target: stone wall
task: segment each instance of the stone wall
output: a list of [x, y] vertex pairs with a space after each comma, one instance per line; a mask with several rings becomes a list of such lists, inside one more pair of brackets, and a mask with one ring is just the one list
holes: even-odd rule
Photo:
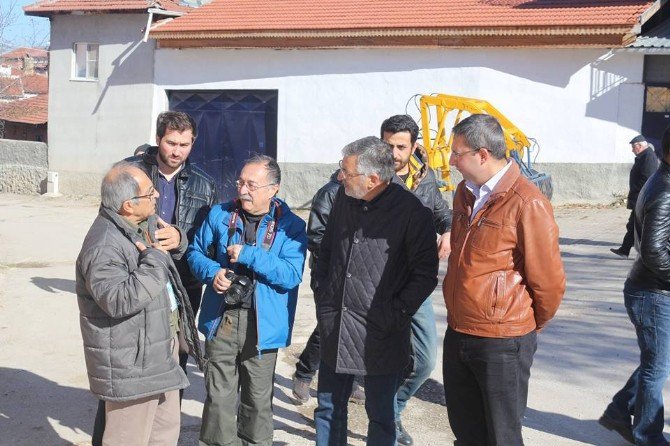
[[40, 142], [0, 139], [0, 192], [6, 192], [28, 194], [46, 193], [46, 185], [48, 165], [47, 144]]

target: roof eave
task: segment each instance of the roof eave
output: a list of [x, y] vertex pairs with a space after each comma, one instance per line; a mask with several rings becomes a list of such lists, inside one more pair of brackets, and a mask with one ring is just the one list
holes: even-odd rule
[[190, 31], [181, 32], [171, 31], [161, 31], [159, 26], [148, 34], [158, 41], [160, 47], [173, 47], [182, 48], [189, 47], [270, 48], [325, 48], [397, 46], [456, 47], [489, 46], [513, 46], [517, 47], [546, 46], [582, 46], [615, 47], [624, 46], [636, 38], [630, 25], [602, 27], [567, 26], [561, 27], [455, 28], [429, 29], [418, 29], [310, 30], [228, 31], [224, 32]]

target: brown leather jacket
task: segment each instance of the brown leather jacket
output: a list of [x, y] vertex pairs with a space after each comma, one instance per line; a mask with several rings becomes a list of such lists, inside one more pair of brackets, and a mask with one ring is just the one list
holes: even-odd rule
[[486, 203], [470, 225], [469, 221], [475, 198], [462, 181], [457, 188], [454, 200], [451, 239], [452, 250], [448, 262], [448, 271], [443, 284], [443, 292], [448, 312], [448, 325], [455, 331], [481, 337], [512, 337], [524, 335], [535, 329], [541, 329], [556, 313], [565, 290], [566, 281], [558, 243], [558, 228], [555, 222], [551, 205], [538, 189], [522, 176], [515, 162], [495, 187]]

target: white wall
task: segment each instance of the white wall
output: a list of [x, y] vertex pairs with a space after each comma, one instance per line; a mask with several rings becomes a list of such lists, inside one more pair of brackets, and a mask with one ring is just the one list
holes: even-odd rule
[[[142, 31], [147, 22], [148, 14], [114, 14], [110, 15], [55, 15], [51, 22], [49, 128], [49, 169], [61, 172], [61, 182], [65, 183], [65, 193], [99, 188], [99, 178], [93, 174], [91, 186], [73, 187], [75, 173], [98, 174], [106, 171], [112, 163], [131, 155], [138, 145], [151, 141], [154, 98], [153, 79], [153, 59], [155, 42], [142, 43]], [[72, 50], [74, 42], [99, 43], [99, 81], [86, 81], [72, 80]], [[68, 191], [67, 183], [73, 186]]]
[[[427, 94], [435, 92], [487, 99], [529, 136], [537, 139], [542, 148], [535, 161], [546, 163], [630, 163], [633, 159], [627, 142], [640, 130], [644, 89], [642, 83], [643, 55], [616, 51], [610, 58], [604, 57], [609, 51], [600, 49], [376, 49], [292, 50], [156, 49], [154, 113], [167, 107], [164, 91], [174, 89], [279, 89], [278, 130], [278, 158], [279, 162], [332, 163], [340, 159], [340, 149], [347, 143], [360, 137], [378, 133], [380, 124], [389, 115], [405, 112], [406, 104], [414, 94]], [[418, 119], [418, 110], [411, 102], [407, 111]]]

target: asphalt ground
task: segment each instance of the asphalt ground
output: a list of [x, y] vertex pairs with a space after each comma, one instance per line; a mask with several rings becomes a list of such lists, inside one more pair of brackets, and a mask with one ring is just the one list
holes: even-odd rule
[[[74, 277], [74, 263], [84, 236], [97, 213], [97, 203], [93, 198], [70, 197], [53, 198], [0, 194], [0, 445], [89, 445], [97, 401], [89, 391], [78, 319]], [[627, 445], [623, 439], [599, 426], [597, 420], [612, 396], [624, 383], [636, 365], [638, 354], [634, 333], [623, 306], [622, 287], [632, 260], [619, 259], [608, 250], [619, 245], [629, 211], [619, 207], [559, 207], [555, 212], [561, 232], [561, 249], [568, 277], [568, 289], [563, 303], [554, 321], [540, 334], [530, 384], [528, 408], [524, 422], [524, 436], [526, 445]], [[275, 445], [309, 445], [314, 443], [313, 414], [315, 398], [300, 407], [291, 403], [291, 379], [296, 359], [315, 324], [313, 299], [306, 280], [301, 287], [292, 346], [279, 352], [274, 395]], [[416, 445], [449, 445], [453, 440], [444, 403], [441, 373], [441, 343], [446, 325], [446, 313], [439, 286], [432, 296], [440, 342], [438, 364], [430, 379], [410, 402], [403, 417], [404, 426], [413, 435]], [[203, 376], [191, 362], [189, 366], [190, 385], [184, 396], [180, 445], [196, 445], [204, 396]], [[364, 445], [367, 420], [362, 405], [349, 404], [349, 445]]]

